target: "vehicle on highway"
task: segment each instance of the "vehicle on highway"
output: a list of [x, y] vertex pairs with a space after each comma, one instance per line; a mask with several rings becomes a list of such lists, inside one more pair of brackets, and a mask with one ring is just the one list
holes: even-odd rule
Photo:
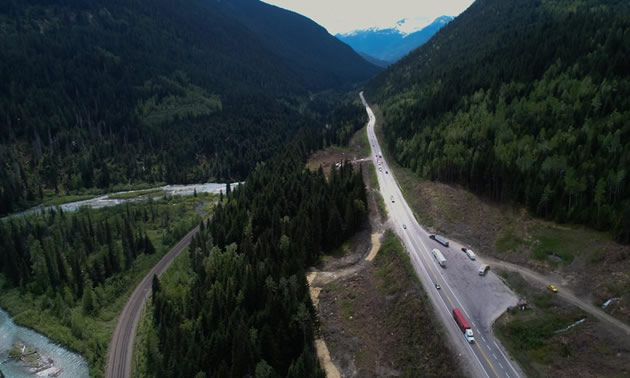
[[407, 229], [407, 228], [406, 224], [403, 224], [403, 229]]
[[463, 248], [462, 247], [462, 251], [472, 260], [474, 260], [476, 259], [476, 255], [474, 253], [471, 249]]
[[435, 283], [435, 287], [438, 291], [439, 289], [440, 291], [441, 287], [439, 284]]
[[490, 268], [491, 267], [487, 264], [482, 264], [479, 269], [479, 274], [480, 276], [484, 276]]
[[393, 194], [390, 198], [392, 203], [395, 203], [395, 200]]
[[551, 284], [547, 286], [548, 289], [553, 292], [556, 293], [558, 292], [558, 290], [556, 286], [552, 284]]
[[470, 325], [462, 313], [458, 308], [453, 308], [453, 316], [460, 329], [464, 334], [465, 337], [469, 343], [474, 343], [474, 336]]
[[435, 234], [431, 234], [430, 237], [432, 239], [436, 241], [446, 247], [449, 247], [449, 241], [439, 235]]
[[385, 173], [388, 174], [388, 171], [386, 169]]
[[446, 260], [441, 251], [437, 249], [433, 249], [432, 252], [435, 258], [438, 262], [440, 266], [445, 267], [446, 267]]

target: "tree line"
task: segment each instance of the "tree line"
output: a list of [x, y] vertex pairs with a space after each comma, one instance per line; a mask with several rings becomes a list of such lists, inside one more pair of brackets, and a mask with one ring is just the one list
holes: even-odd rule
[[70, 214], [58, 209], [50, 209], [40, 214], [0, 221], [0, 288], [3, 292], [2, 305], [24, 324], [47, 334], [58, 342], [81, 353], [88, 361], [92, 375], [101, 376], [107, 349], [108, 334], [93, 323], [111, 315], [100, 314], [127, 291], [143, 261], [157, 257], [198, 223], [200, 219], [183, 199], [165, 198], [158, 200], [127, 204], [99, 210], [81, 209]]
[[558, 221], [587, 224], [601, 230], [611, 230], [620, 242], [630, 242], [630, 148], [630, 67], [626, 62], [630, 52], [630, 11], [627, 3], [616, 1], [578, 1], [570, 12], [562, 3], [524, 0], [509, 2], [487, 0], [477, 2], [460, 17], [444, 28], [428, 44], [390, 68], [386, 74], [374, 80], [372, 88], [383, 105], [386, 141], [397, 161], [423, 178], [460, 183], [477, 192], [502, 201], [511, 200], [524, 204], [537, 215]]
[[153, 323], [158, 336], [146, 343], [148, 371], [157, 376], [234, 377], [252, 376], [263, 377], [324, 377], [314, 350], [314, 336], [317, 331], [316, 317], [309, 295], [305, 274], [305, 268], [316, 262], [325, 252], [334, 250], [365, 221], [367, 213], [366, 195], [361, 172], [356, 172], [348, 162], [337, 170], [333, 169], [327, 181], [322, 170], [312, 172], [304, 168], [307, 154], [321, 142], [317, 130], [312, 130], [309, 138], [303, 138], [287, 147], [272, 160], [259, 164], [243, 185], [227, 192], [224, 200], [218, 204], [211, 222], [202, 226], [188, 248], [192, 276], [188, 285], [166, 289], [154, 278], [153, 309]]
[[129, 1], [69, 1], [11, 1], [2, 2], [0, 48], [0, 147], [0, 214], [12, 213], [63, 194], [82, 194], [94, 188], [103, 191], [120, 184], [242, 181], [258, 162], [271, 158], [300, 128], [326, 119], [326, 114], [317, 113], [306, 98], [306, 91], [284, 63], [264, 48], [255, 36], [225, 14], [212, 2], [152, 0]]

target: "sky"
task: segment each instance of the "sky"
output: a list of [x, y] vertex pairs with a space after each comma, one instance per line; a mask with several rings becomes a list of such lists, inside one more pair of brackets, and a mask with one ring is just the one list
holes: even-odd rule
[[427, 25], [441, 15], [457, 16], [472, 4], [473, 0], [262, 0], [268, 3], [299, 13], [315, 21], [327, 29], [330, 34], [345, 33], [361, 29], [394, 27], [399, 20], [408, 19], [398, 28], [405, 32], [411, 32]]

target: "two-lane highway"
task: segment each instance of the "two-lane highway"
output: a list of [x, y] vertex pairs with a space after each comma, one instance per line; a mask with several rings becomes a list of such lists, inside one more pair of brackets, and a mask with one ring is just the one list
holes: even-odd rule
[[[478, 377], [515, 377], [524, 376], [514, 361], [509, 358], [492, 333], [491, 325], [508, 307], [516, 305], [517, 297], [491, 272], [482, 277], [477, 273], [482, 262], [479, 258], [472, 260], [460, 250], [462, 246], [451, 240], [449, 247], [445, 247], [430, 238], [430, 234], [417, 222], [404, 198], [390, 169], [383, 155], [374, 130], [376, 119], [361, 91], [360, 95], [369, 117], [367, 132], [372, 151], [372, 159], [377, 169], [377, 175], [381, 192], [391, 219], [393, 228], [403, 242], [410, 255], [413, 266], [424, 287], [449, 338], [460, 355], [468, 361], [468, 374]], [[468, 343], [452, 316], [452, 308], [459, 308], [471, 324], [475, 339], [475, 343]], [[431, 252], [434, 248], [440, 249], [446, 260], [445, 268], [440, 266]]]

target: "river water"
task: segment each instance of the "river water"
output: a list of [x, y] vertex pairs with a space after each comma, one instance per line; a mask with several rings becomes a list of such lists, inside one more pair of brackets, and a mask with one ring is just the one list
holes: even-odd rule
[[[6, 311], [0, 309], [0, 370], [8, 378], [24, 378], [36, 376], [27, 369], [23, 364], [8, 359], [7, 352], [17, 339], [28, 346], [37, 349], [41, 355], [52, 359], [56, 367], [61, 368], [62, 372], [58, 377], [80, 378], [89, 376], [87, 363], [81, 356], [66, 349], [50, 340], [44, 336], [32, 330], [16, 325]], [[146, 195], [127, 199], [114, 199], [109, 197], [117, 194], [135, 192], [141, 192], [146, 190], [135, 191], [121, 192], [104, 195], [91, 199], [63, 204], [59, 206], [65, 212], [71, 212], [83, 207], [93, 208], [94, 209], [118, 205], [127, 202], [146, 200]], [[166, 195], [191, 195], [195, 192], [200, 193], [218, 193], [225, 190], [226, 184], [212, 183], [204, 184], [180, 185], [168, 185], [158, 188], [163, 190]], [[56, 206], [37, 207], [2, 218], [4, 219], [35, 214], [43, 210], [47, 210]]]
[[59, 377], [75, 378], [89, 377], [88, 364], [80, 355], [67, 350], [61, 346], [52, 342], [44, 336], [32, 330], [16, 325], [5, 310], [0, 309], [0, 370], [4, 373], [7, 378], [30, 378], [36, 376], [27, 369], [23, 363], [18, 363], [8, 359], [7, 352], [16, 340], [18, 340], [31, 347], [36, 348], [41, 355], [53, 359], [55, 367], [63, 369]]
[[[137, 197], [126, 199], [121, 199], [109, 198], [112, 196], [128, 193], [143, 192], [148, 191], [146, 190], [129, 191], [106, 194], [95, 198], [79, 201], [67, 203], [58, 206], [65, 212], [70, 212], [75, 211], [82, 207], [94, 208], [95, 209], [118, 205], [126, 202], [130, 202], [146, 200], [149, 197], [140, 195]], [[164, 191], [166, 195], [192, 195], [195, 191], [198, 193], [213, 193], [217, 194], [222, 191], [225, 192], [226, 184], [216, 183], [207, 183], [205, 184], [177, 185], [168, 185], [156, 188]], [[4, 217], [5, 220], [10, 218], [35, 214], [48, 209], [57, 208], [57, 206], [47, 206], [48, 207], [36, 207]], [[233, 187], [238, 184], [231, 184]], [[161, 197], [154, 197], [155, 200]]]

